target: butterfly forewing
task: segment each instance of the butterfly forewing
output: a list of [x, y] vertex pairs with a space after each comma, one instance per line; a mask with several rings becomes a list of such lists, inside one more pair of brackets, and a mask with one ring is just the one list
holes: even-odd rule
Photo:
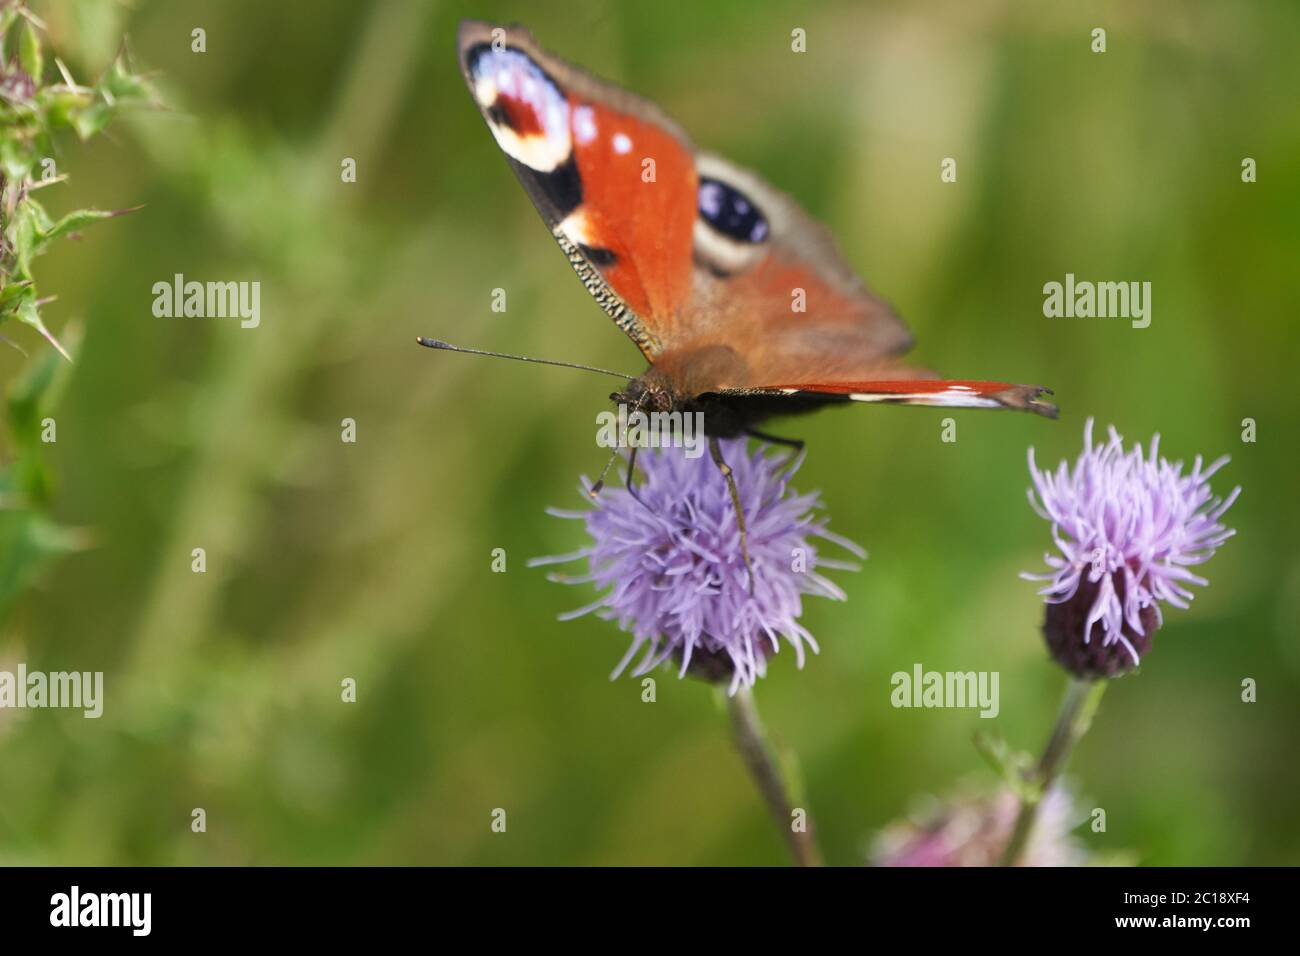
[[592, 294], [651, 360], [672, 336], [672, 323], [691, 294], [691, 254], [697, 189], [693, 149], [683, 133], [651, 104], [590, 76], [541, 50], [527, 31], [466, 21], [459, 31], [460, 62], [467, 84], [487, 124], [546, 223]]

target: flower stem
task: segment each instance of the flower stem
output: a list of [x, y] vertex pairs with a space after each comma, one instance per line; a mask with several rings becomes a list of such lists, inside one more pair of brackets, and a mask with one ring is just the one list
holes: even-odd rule
[[1027, 784], [1013, 832], [1001, 860], [1001, 866], [1016, 866], [1028, 843], [1035, 824], [1039, 805], [1066, 764], [1073, 748], [1087, 731], [1108, 683], [1107, 680], [1088, 681], [1071, 678], [1060, 711], [1045, 749]]
[[784, 834], [795, 863], [800, 866], [820, 866], [824, 863], [814, 840], [812, 824], [805, 811], [803, 818], [797, 826], [785, 782], [766, 739], [766, 734], [750, 689], [742, 688], [728, 699], [727, 705], [737, 749], [749, 772], [770, 810], [779, 830]]

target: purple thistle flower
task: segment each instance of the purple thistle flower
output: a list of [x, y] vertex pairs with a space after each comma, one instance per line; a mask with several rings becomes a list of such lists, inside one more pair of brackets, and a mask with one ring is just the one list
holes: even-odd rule
[[[565, 621], [593, 612], [632, 634], [632, 643], [610, 678], [616, 678], [640, 651], [642, 655], [631, 676], [641, 676], [670, 659], [679, 664], [680, 676], [690, 673], [712, 681], [729, 680], [729, 694], [765, 674], [767, 656], [778, 651], [781, 637], [792, 645], [799, 668], [803, 666], [805, 645], [817, 652], [816, 640], [799, 622], [804, 594], [844, 600], [844, 593], [816, 569], [857, 570], [855, 565], [823, 558], [811, 543], [814, 538], [833, 542], [861, 558], [866, 554], [855, 544], [826, 530], [826, 519], [813, 513], [821, 504], [816, 493], [799, 495], [788, 488], [788, 480], [802, 462], [802, 456], [786, 470], [761, 447], [751, 453], [743, 439], [721, 442], [744, 508], [754, 580], [752, 589], [741, 552], [739, 531], [726, 482], [710, 457], [689, 458], [679, 449], [643, 450], [636, 460], [644, 477], [630, 493], [626, 488], [608, 488], [587, 511], [549, 510], [555, 516], [582, 520], [592, 541], [576, 553], [532, 560], [531, 566], [586, 560], [589, 570], [581, 576], [552, 575], [552, 580], [573, 584], [593, 583], [605, 593], [591, 604], [560, 616]], [[583, 498], [589, 501], [590, 484], [583, 478]]]
[[[928, 799], [909, 818], [891, 823], [875, 837], [871, 849], [871, 863], [878, 867], [984, 867], [996, 865], [1010, 840], [1021, 802], [1013, 792], [1005, 789], [990, 793], [964, 792], [944, 800]], [[1040, 804], [1038, 822], [1018, 865], [1033, 867], [1078, 866], [1088, 862], [1084, 847], [1070, 833], [1082, 817], [1072, 792], [1059, 783], [1048, 791]]]
[[1238, 486], [1224, 500], [1212, 496], [1208, 481], [1229, 459], [1225, 455], [1205, 468], [1199, 455], [1185, 476], [1182, 461], [1171, 464], [1158, 456], [1158, 434], [1145, 457], [1140, 444], [1125, 453], [1122, 438], [1112, 426], [1106, 444], [1093, 446], [1091, 418], [1085, 424], [1085, 448], [1072, 470], [1064, 460], [1054, 473], [1037, 468], [1032, 447], [1027, 457], [1035, 488], [1028, 491], [1032, 508], [1053, 524], [1052, 534], [1060, 554], [1046, 554], [1049, 573], [1021, 577], [1048, 582], [1040, 592], [1048, 604], [1043, 633], [1056, 660], [1077, 677], [1111, 677], [1137, 666], [1162, 622], [1160, 602], [1185, 609], [1194, 596], [1189, 586], [1209, 583], [1188, 568], [1204, 563], [1233, 532], [1218, 521], [1241, 492]]

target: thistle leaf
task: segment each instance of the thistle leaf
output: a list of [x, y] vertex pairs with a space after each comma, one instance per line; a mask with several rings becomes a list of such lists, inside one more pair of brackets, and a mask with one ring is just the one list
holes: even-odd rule
[[33, 81], [39, 84], [42, 76], [44, 63], [40, 40], [35, 27], [30, 21], [24, 24], [19, 43], [19, 61], [24, 71], [31, 77]]
[[26, 300], [21, 304], [16, 313], [16, 317], [22, 322], [37, 330], [64, 358], [71, 362], [71, 357], [51, 332], [47, 329], [42, 320], [35, 300]]

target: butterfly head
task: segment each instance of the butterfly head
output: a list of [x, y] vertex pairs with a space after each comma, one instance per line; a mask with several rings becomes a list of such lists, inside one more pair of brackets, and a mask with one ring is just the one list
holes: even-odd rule
[[677, 404], [671, 386], [652, 369], [643, 376], [630, 380], [625, 389], [611, 393], [610, 398], [616, 405], [623, 405], [649, 412], [665, 412], [673, 410]]

